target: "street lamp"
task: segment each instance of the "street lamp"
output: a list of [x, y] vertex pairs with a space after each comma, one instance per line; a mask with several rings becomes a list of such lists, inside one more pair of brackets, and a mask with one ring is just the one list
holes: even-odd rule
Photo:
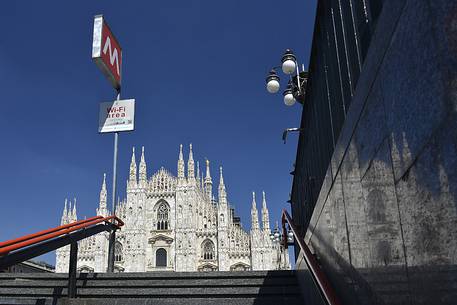
[[294, 244], [294, 236], [292, 231], [290, 229], [287, 234], [287, 239], [288, 243], [292, 244], [293, 242]]
[[274, 244], [277, 244], [279, 242], [279, 238], [280, 236], [278, 226], [276, 226], [273, 232], [270, 233], [270, 238]]
[[[306, 84], [308, 76], [308, 72], [304, 70], [303, 64], [302, 67], [302, 71], [300, 72], [298, 67], [299, 65], [297, 61], [296, 57], [290, 49], [287, 49], [283, 55], [281, 61], [281, 68], [284, 74], [289, 75], [289, 81], [285, 91], [283, 93], [284, 101], [285, 105], [290, 106], [294, 105], [296, 101], [303, 105], [304, 101], [305, 91]], [[278, 93], [280, 86], [280, 79], [275, 70], [280, 67], [278, 66], [272, 69], [266, 79], [266, 85], [268, 93]]]
[[290, 106], [292, 106], [294, 103], [295, 105], [295, 99], [293, 95], [293, 89], [291, 81], [289, 81], [288, 85], [285, 91], [283, 92], [284, 100], [285, 105]]
[[280, 82], [279, 84], [280, 79], [276, 73], [275, 69], [272, 69], [269, 73], [269, 74], [266, 80], [267, 86], [267, 91], [270, 93], [277, 93], [280, 87]]
[[[277, 258], [276, 259], [278, 269], [282, 269], [287, 268], [287, 261], [286, 257], [287, 255], [286, 249], [288, 245], [292, 245], [294, 241], [293, 238], [293, 233], [287, 228], [285, 228], [287, 234], [281, 234], [284, 233], [279, 230], [278, 222], [276, 222], [275, 229], [270, 234], [270, 238], [275, 249]], [[287, 239], [286, 241], [283, 239]]]
[[291, 50], [290, 49], [286, 49], [281, 61], [282, 61], [282, 71], [286, 74], [290, 75], [291, 74], [295, 71], [297, 65], [297, 61], [295, 56]]
[[288, 228], [286, 228], [287, 233], [285, 234], [281, 234], [278, 224], [276, 224], [276, 226], [273, 232], [271, 232], [270, 237], [273, 243], [277, 245], [278, 244], [283, 245], [284, 243], [284, 236], [287, 236], [287, 244], [289, 245], [294, 243], [294, 239], [293, 232]]

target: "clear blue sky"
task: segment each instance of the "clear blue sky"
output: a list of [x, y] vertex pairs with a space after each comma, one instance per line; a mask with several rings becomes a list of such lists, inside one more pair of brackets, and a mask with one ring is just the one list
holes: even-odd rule
[[[189, 142], [194, 144], [194, 158], [202, 163], [205, 157], [211, 161], [213, 177], [217, 188], [219, 164], [223, 166], [229, 201], [233, 204], [245, 227], [250, 228], [251, 192], [266, 191], [272, 224], [279, 219], [281, 209], [286, 207], [292, 180], [290, 174], [296, 153], [297, 136], [293, 133], [285, 146], [281, 140], [283, 128], [299, 126], [301, 106], [285, 107], [280, 94], [272, 95], [265, 91], [265, 77], [271, 67], [278, 64], [285, 48], [293, 49], [299, 60], [308, 66], [315, 12], [315, 1], [263, 1], [2, 1], [0, 5], [0, 128], [1, 132], [0, 167], [0, 241], [59, 225], [65, 198], [77, 198], [78, 218], [95, 215], [103, 172], [107, 173], [111, 191], [113, 134], [97, 134], [99, 102], [112, 100], [115, 96], [113, 89], [91, 60], [93, 15], [103, 14], [123, 47], [123, 98], [137, 99], [135, 132], [119, 134], [118, 187], [120, 196], [124, 197], [132, 146], [136, 146], [138, 153], [144, 144], [149, 176], [162, 166], [176, 173], [179, 143], [184, 144], [186, 160]], [[54, 264], [53, 254], [43, 258]]]

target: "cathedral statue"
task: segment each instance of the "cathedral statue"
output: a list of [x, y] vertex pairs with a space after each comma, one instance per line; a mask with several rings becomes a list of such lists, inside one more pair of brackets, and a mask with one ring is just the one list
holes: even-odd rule
[[[209, 160], [206, 161], [206, 176], [200, 175], [199, 161], [197, 162], [196, 173], [191, 144], [188, 159], [186, 176], [182, 147], [180, 146], [177, 168], [177, 177], [162, 167], [152, 177], [148, 178], [143, 147], [138, 170], [133, 148], [125, 199], [117, 203], [115, 214], [126, 223], [116, 234], [115, 251], [115, 272], [189, 271], [228, 271], [290, 269], [287, 249], [282, 249], [272, 241], [268, 210], [264, 191], [263, 193], [260, 226], [255, 196], [253, 192], [251, 212], [252, 223], [250, 233], [243, 229], [240, 222], [240, 218], [235, 216], [234, 209], [228, 200], [221, 166], [217, 201], [213, 194]], [[79, 242], [77, 267], [79, 272], [106, 272], [108, 259], [108, 233], [100, 233]], [[68, 272], [70, 248], [67, 246], [56, 250], [56, 272]], [[104, 175], [100, 195], [99, 206], [96, 210], [97, 215], [106, 216], [110, 215], [107, 205], [106, 175]], [[68, 206], [66, 201], [60, 224], [66, 224], [77, 220], [76, 203]]]

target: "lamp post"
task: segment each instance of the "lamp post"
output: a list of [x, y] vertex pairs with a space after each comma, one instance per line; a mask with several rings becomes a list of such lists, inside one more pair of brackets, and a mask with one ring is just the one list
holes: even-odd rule
[[280, 88], [280, 78], [276, 72], [276, 69], [281, 68], [284, 74], [289, 75], [289, 80], [286, 88], [283, 92], [283, 99], [286, 106], [291, 106], [298, 102], [303, 105], [305, 96], [305, 89], [308, 76], [308, 72], [304, 70], [304, 66], [302, 64], [302, 70], [299, 72], [299, 65], [296, 57], [290, 49], [287, 48], [281, 59], [281, 66], [274, 67], [269, 73], [266, 79], [266, 88], [269, 93], [277, 93]]
[[[276, 225], [274, 231], [270, 233], [270, 238], [277, 252], [277, 259], [278, 269], [283, 269], [283, 267], [281, 263], [284, 258], [284, 263], [286, 263], [285, 256], [285, 247], [284, 234], [281, 234], [278, 224], [276, 221]], [[286, 227], [287, 233], [287, 245], [293, 245], [294, 243], [293, 233], [289, 230]]]
[[[304, 70], [304, 64], [299, 72], [299, 65], [296, 57], [290, 49], [287, 48], [281, 59], [281, 66], [277, 66], [271, 69], [266, 79], [266, 88], [269, 93], [277, 93], [280, 88], [280, 78], [275, 70], [281, 68], [284, 74], [288, 75], [289, 79], [286, 88], [283, 92], [283, 101], [286, 106], [293, 106], [297, 102], [304, 105], [305, 97], [305, 93], [308, 76], [308, 72]], [[304, 130], [301, 128], [286, 128], [283, 133], [282, 138], [285, 144], [288, 132], [300, 132]]]

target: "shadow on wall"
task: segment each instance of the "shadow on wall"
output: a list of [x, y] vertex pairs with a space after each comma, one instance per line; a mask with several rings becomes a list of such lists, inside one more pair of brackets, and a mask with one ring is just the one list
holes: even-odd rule
[[[313, 247], [332, 282], [346, 304], [455, 304], [457, 293], [457, 110], [457, 52], [457, 3], [441, 0], [406, 1], [394, 31], [388, 38], [383, 30], [383, 22], [393, 22], [385, 10], [382, 14], [356, 92], [335, 152], [344, 151], [340, 161], [334, 156], [326, 178], [333, 182], [322, 188], [306, 236], [306, 241]], [[376, 65], [373, 58], [382, 58]]]

